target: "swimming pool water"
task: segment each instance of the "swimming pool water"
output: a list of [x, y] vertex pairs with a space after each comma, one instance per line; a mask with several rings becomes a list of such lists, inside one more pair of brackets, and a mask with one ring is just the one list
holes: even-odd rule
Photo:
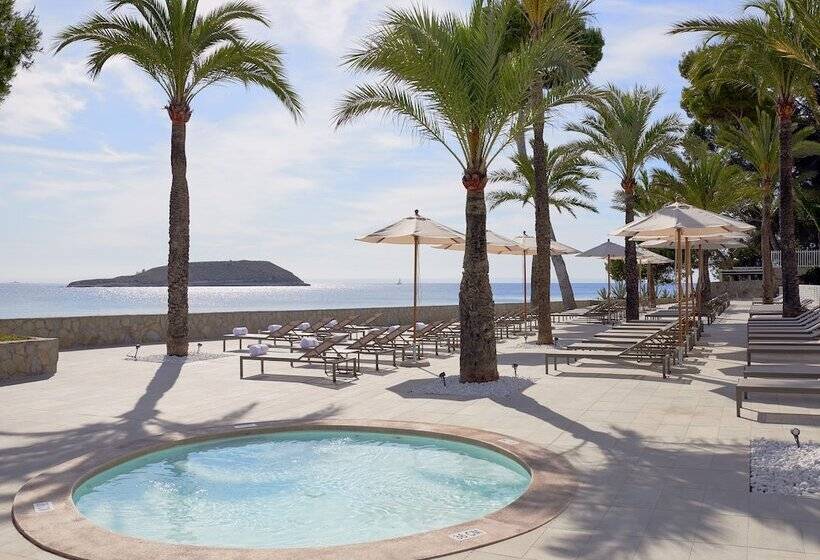
[[531, 474], [516, 461], [482, 446], [423, 436], [336, 430], [305, 430], [207, 441], [203, 443], [178, 446], [132, 459], [85, 481], [74, 491], [75, 506], [92, 522], [120, 534], [162, 542], [208, 546], [248, 548], [321, 547], [375, 541], [437, 529], [481, 517], [509, 505], [528, 488]]

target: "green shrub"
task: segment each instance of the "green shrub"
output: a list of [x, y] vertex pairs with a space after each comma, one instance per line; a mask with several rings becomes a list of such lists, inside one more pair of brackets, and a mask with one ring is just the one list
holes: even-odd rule
[[19, 337], [19, 336], [0, 333], [0, 342], [6, 342], [17, 341], [26, 340], [26, 338], [24, 337]]

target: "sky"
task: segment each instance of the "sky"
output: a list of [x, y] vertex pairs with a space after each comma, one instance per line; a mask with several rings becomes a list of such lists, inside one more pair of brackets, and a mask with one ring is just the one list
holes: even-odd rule
[[[405, 134], [390, 120], [367, 118], [336, 131], [330, 122], [334, 107], [346, 90], [367, 78], [340, 68], [340, 58], [358, 43], [388, 6], [410, 6], [410, 0], [256, 0], [271, 18], [272, 27], [248, 26], [249, 36], [275, 42], [285, 50], [289, 77], [305, 104], [305, 119], [296, 124], [272, 95], [240, 86], [215, 87], [197, 97], [188, 130], [188, 176], [191, 198], [191, 260], [267, 259], [308, 280], [411, 278], [411, 248], [360, 243], [354, 239], [420, 210], [422, 214], [459, 230], [464, 230], [464, 196], [459, 165], [442, 147]], [[107, 5], [104, 0], [16, 0], [19, 9], [36, 8], [47, 47], [30, 70], [20, 72], [0, 114], [0, 281], [55, 282], [129, 274], [167, 262], [170, 126], [160, 89], [125, 60], [113, 60], [96, 80], [89, 79], [83, 62], [88, 48], [77, 44], [54, 56], [50, 48], [58, 30]], [[591, 8], [606, 40], [603, 60], [590, 79], [596, 84], [660, 86], [666, 93], [656, 115], [678, 112], [682, 82], [676, 67], [681, 54], [698, 44], [698, 37], [666, 35], [672, 23], [696, 15], [735, 15], [741, 3], [736, 0], [596, 0]], [[619, 180], [605, 172], [592, 186], [598, 194], [599, 214], [553, 215], [558, 240], [582, 250], [606, 241], [607, 233], [623, 223], [623, 215], [608, 207]], [[461, 254], [424, 247], [420, 275], [425, 281], [451, 281], [460, 278]], [[534, 227], [532, 209], [513, 205], [490, 212], [487, 227], [510, 238]], [[605, 279], [600, 260], [568, 257], [570, 278], [579, 282]], [[547, 140], [552, 145], [572, 140], [563, 125], [583, 113], [571, 108], [548, 123]], [[511, 257], [493, 256], [490, 276], [497, 281], [517, 279], [521, 262]], [[470, 0], [422, 0], [437, 10], [465, 11]], [[203, 11], [217, 5], [220, 0], [201, 0]], [[493, 168], [507, 166], [502, 157]]]

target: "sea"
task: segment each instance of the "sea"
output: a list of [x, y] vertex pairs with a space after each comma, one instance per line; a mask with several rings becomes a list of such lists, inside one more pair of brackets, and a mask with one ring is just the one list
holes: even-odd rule
[[[291, 310], [409, 306], [412, 302], [412, 285], [405, 283], [338, 281], [323, 281], [304, 287], [189, 287], [189, 307], [191, 312]], [[0, 283], [0, 318], [19, 318], [143, 314], [165, 313], [167, 306], [166, 288], [69, 288], [59, 284]], [[458, 303], [459, 283], [425, 283], [420, 285], [420, 305], [446, 305]], [[522, 283], [502, 283], [492, 284], [495, 303], [509, 303], [522, 301]], [[594, 299], [605, 283], [573, 283], [576, 299]], [[552, 299], [561, 301], [558, 284], [552, 286]]]

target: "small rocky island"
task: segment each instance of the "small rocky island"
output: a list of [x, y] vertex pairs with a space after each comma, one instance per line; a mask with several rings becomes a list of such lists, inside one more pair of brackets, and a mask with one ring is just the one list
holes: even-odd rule
[[[231, 261], [191, 262], [189, 270], [189, 286], [309, 286], [291, 272], [268, 261], [242, 261]], [[71, 282], [67, 287], [167, 287], [167, 266], [156, 267], [130, 276], [122, 276], [105, 279], [94, 279]]]

